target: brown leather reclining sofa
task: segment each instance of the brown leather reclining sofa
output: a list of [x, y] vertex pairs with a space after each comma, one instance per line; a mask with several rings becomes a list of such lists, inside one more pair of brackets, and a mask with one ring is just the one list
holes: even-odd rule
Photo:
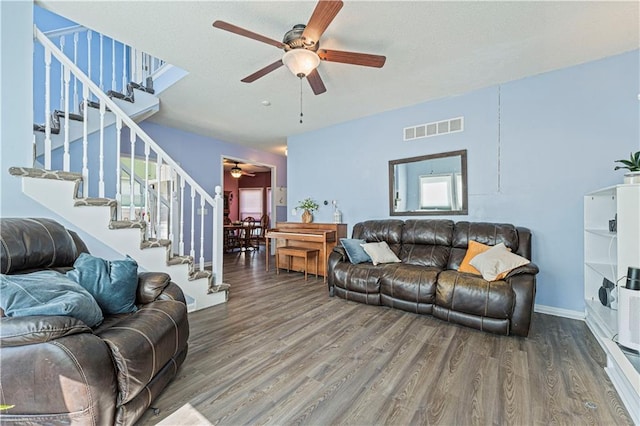
[[[84, 424], [91, 425], [134, 424], [174, 376], [186, 357], [189, 329], [184, 295], [179, 287], [165, 273], [139, 272], [136, 300], [137, 312], [105, 316], [103, 322], [92, 329], [79, 320], [69, 316], [0, 317], [0, 403], [16, 405], [0, 415], [0, 424]], [[70, 270], [79, 254], [89, 251], [78, 235], [49, 219], [2, 218], [0, 224], [1, 274], [18, 274], [48, 269], [64, 272]]]
[[353, 229], [352, 238], [373, 242], [385, 241], [402, 262], [375, 265], [369, 263], [351, 264], [343, 247], [336, 246], [328, 258], [328, 283], [330, 295], [367, 304], [381, 305], [421, 314], [430, 314], [440, 319], [499, 334], [525, 336], [529, 333], [536, 288], [537, 266], [532, 263], [513, 269], [504, 279], [490, 282], [477, 275], [457, 271], [466, 253], [469, 240], [492, 246], [502, 243], [514, 253], [531, 260], [531, 233], [528, 229], [507, 224], [460, 222], [455, 223], [450, 220], [369, 220], [356, 224]]

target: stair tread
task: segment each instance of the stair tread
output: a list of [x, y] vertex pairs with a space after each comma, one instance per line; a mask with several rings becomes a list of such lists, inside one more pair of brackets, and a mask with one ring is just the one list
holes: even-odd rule
[[109, 229], [139, 229], [146, 228], [146, 222], [142, 221], [119, 220], [112, 220], [109, 224]]
[[150, 240], [143, 241], [139, 244], [142, 249], [147, 248], [162, 247], [166, 247], [170, 245], [172, 241], [165, 239], [159, 239], [161, 240], [153, 239], [148, 239]]
[[48, 179], [72, 181], [82, 180], [82, 173], [69, 172], [58, 170], [49, 170], [37, 168], [21, 167], [10, 167], [9, 171], [11, 175], [15, 176], [24, 177]]
[[[84, 117], [82, 115], [75, 113], [69, 113], [69, 118], [70, 120], [79, 121], [84, 121]], [[60, 110], [54, 110], [51, 117], [55, 117], [59, 119], [58, 120], [65, 117], [65, 112]]]
[[193, 262], [193, 258], [190, 256], [172, 256], [167, 262], [168, 265], [188, 264]]
[[95, 198], [89, 197], [91, 198], [80, 198], [75, 200], [74, 205], [79, 207], [82, 206], [105, 206], [114, 207], [117, 205], [117, 201], [115, 199], [103, 198]]

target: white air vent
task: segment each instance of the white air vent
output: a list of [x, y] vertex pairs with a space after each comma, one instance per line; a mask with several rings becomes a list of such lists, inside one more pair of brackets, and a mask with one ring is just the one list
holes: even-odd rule
[[404, 137], [404, 141], [452, 133], [464, 131], [464, 117], [458, 117], [437, 122], [422, 124], [416, 126], [408, 127], [403, 129]]

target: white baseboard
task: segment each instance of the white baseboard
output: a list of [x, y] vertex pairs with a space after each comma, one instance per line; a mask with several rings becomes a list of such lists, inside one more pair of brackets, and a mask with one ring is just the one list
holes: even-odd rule
[[534, 307], [534, 312], [546, 314], [568, 318], [573, 319], [581, 320], [585, 321], [585, 313], [582, 311], [577, 311], [560, 308], [543, 305], [535, 304]]

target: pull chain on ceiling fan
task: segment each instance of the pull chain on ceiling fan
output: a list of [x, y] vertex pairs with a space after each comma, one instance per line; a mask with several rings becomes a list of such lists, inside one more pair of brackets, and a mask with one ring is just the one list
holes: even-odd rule
[[314, 94], [318, 95], [326, 92], [326, 88], [317, 69], [321, 61], [341, 63], [380, 68], [384, 65], [387, 57], [378, 55], [325, 49], [320, 49], [320, 38], [343, 6], [343, 1], [320, 0], [316, 6], [307, 24], [297, 24], [284, 35], [282, 42], [267, 37], [226, 22], [218, 20], [212, 23], [214, 27], [271, 45], [285, 51], [282, 58], [248, 76], [240, 81], [250, 83], [285, 65], [295, 75], [301, 79], [306, 78], [309, 83]]

